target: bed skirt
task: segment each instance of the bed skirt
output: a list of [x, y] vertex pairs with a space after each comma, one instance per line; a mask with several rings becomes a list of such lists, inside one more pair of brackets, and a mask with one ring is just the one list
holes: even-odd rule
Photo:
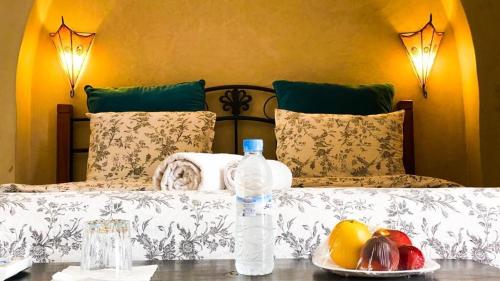
[[[0, 255], [32, 256], [35, 262], [46, 262], [79, 261], [83, 223], [88, 220], [103, 218], [119, 218], [132, 220], [133, 260], [172, 259], [233, 259], [234, 197], [229, 191], [220, 191], [208, 193], [194, 191], [69, 191], [62, 192], [28, 193], [0, 193]], [[304, 188], [273, 192], [274, 216], [275, 254], [277, 258], [307, 258], [340, 219], [358, 219], [374, 227], [386, 227], [405, 231], [425, 254], [434, 258], [457, 259], [471, 259], [500, 268], [500, 189], [466, 188], [416, 189], [394, 188], [390, 189], [382, 188]]]

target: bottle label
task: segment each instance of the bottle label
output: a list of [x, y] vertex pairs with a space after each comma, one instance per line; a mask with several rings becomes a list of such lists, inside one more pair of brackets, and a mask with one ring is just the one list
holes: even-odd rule
[[255, 196], [241, 197], [236, 196], [237, 206], [237, 215], [245, 217], [252, 217], [256, 216], [267, 215], [271, 213], [271, 209], [272, 195], [271, 193], [267, 194]]

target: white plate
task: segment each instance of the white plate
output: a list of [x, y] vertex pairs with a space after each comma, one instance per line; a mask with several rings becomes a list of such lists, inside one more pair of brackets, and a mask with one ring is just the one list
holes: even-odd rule
[[380, 278], [389, 277], [398, 277], [416, 275], [420, 275], [434, 272], [440, 268], [440, 265], [436, 262], [430, 259], [426, 259], [425, 263], [423, 268], [415, 270], [386, 271], [372, 271], [358, 270], [346, 269], [341, 267], [331, 260], [327, 243], [325, 241], [319, 245], [312, 258], [312, 263], [317, 266], [338, 275], [349, 277], [347, 276], [362, 277]]

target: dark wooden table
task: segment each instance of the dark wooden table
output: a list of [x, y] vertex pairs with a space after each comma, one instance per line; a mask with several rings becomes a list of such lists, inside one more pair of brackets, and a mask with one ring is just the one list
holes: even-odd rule
[[[258, 277], [251, 277], [239, 275], [235, 273], [234, 260], [213, 260], [191, 261], [160, 261], [156, 262], [160, 266], [151, 280], [166, 280], [170, 281], [191, 280], [269, 280], [304, 281], [313, 280], [321, 281], [324, 280], [363, 281], [371, 280], [366, 278], [349, 278], [341, 277], [325, 271], [314, 266], [310, 261], [305, 259], [298, 260], [288, 259], [276, 260], [274, 272], [270, 275]], [[374, 280], [409, 281], [429, 280], [442, 281], [496, 281], [500, 280], [500, 269], [485, 265], [469, 261], [438, 260], [442, 267], [436, 273], [425, 276], [416, 276], [409, 278], [395, 278], [373, 279]], [[30, 270], [7, 280], [10, 281], [50, 281], [53, 274], [63, 269], [69, 265], [76, 265], [68, 263], [53, 263], [51, 264], [34, 264]], [[154, 264], [155, 262], [138, 262], [133, 265], [139, 265]]]

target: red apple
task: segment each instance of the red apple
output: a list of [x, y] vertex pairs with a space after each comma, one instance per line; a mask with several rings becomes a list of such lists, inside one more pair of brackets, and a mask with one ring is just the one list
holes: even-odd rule
[[375, 236], [383, 236], [389, 239], [394, 242], [397, 246], [398, 247], [405, 245], [412, 245], [412, 243], [409, 237], [403, 232], [398, 230], [384, 229], [379, 229], [372, 235]]
[[421, 251], [417, 248], [413, 246], [404, 245], [399, 247], [399, 266], [398, 266], [400, 270], [410, 270], [419, 269], [423, 267], [425, 263], [425, 259]]
[[397, 246], [390, 240], [383, 236], [378, 236], [370, 239], [366, 242], [361, 251], [361, 257], [357, 269], [373, 271], [392, 271], [397, 270], [399, 261], [399, 252]]

